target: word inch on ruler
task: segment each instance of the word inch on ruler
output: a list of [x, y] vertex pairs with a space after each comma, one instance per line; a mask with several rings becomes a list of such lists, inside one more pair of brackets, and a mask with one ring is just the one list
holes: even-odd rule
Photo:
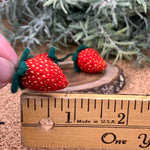
[[22, 95], [21, 102], [22, 139], [23, 144], [28, 147], [56, 148], [99, 148], [129, 150], [138, 149], [143, 149], [150, 150], [150, 96], [126, 95], [109, 95], [87, 94], [70, 94], [52, 93], [48, 94], [26, 93]]

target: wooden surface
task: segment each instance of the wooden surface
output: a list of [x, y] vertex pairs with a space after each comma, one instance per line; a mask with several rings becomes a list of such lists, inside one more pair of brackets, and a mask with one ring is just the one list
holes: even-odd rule
[[149, 136], [150, 134], [150, 118], [149, 120], [150, 112], [150, 96], [126, 95], [111, 95], [89, 94], [66, 94], [54, 93], [48, 94], [32, 93], [25, 93], [22, 97], [21, 104], [22, 112], [21, 110], [22, 140], [23, 145], [27, 147], [58, 148], [82, 148], [115, 149], [126, 150], [141, 149], [142, 147], [146, 150], [149, 150], [150, 146]]
[[116, 93], [120, 91], [125, 85], [125, 78], [123, 72], [123, 70], [117, 66], [113, 66], [109, 63], [106, 64], [108, 65], [106, 69], [106, 70], [100, 73], [94, 74], [86, 73], [81, 71], [80, 73], [75, 72], [72, 61], [68, 61], [60, 64], [60, 66], [67, 77], [69, 84], [65, 89], [61, 90], [60, 91], [60, 92], [75, 93], [75, 92], [80, 93], [78, 92], [87, 93]]

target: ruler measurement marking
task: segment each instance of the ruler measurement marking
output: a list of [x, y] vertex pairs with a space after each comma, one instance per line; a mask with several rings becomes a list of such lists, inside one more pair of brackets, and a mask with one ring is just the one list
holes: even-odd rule
[[36, 111], [36, 99], [34, 99], [34, 111]]
[[23, 101], [21, 101], [21, 122], [23, 122]]
[[46, 105], [48, 105], [47, 109], [48, 107], [47, 114], [48, 112], [47, 116], [50, 117], [50, 111], [49, 108], [50, 110], [49, 105], [50, 102], [48, 97], [48, 104]]
[[30, 104], [29, 106], [29, 98], [27, 98], [27, 106], [29, 109]]
[[83, 108], [83, 99], [81, 97], [81, 108]]
[[56, 108], [56, 98], [54, 98], [54, 108]]
[[100, 118], [102, 118], [103, 108], [103, 99], [101, 99], [101, 107], [100, 114]]
[[136, 101], [135, 99], [134, 106], [134, 110], [136, 110]]
[[121, 100], [121, 111], [123, 108], [123, 100]]
[[89, 107], [90, 103], [90, 99], [88, 99], [87, 110], [89, 113], [89, 109], [90, 105]]
[[74, 123], [76, 120], [76, 97], [74, 100]]
[[94, 101], [94, 109], [96, 109], [96, 98]]
[[141, 111], [140, 111], [142, 114], [143, 110], [143, 99], [141, 102]]
[[43, 99], [41, 97], [41, 108], [43, 108]]
[[110, 100], [108, 99], [107, 109], [111, 108], [110, 107]]
[[128, 125], [129, 117], [129, 112], [130, 104], [130, 100], [128, 100], [127, 112], [127, 116], [126, 125]]
[[63, 98], [61, 98], [61, 111], [63, 111]]
[[70, 108], [70, 99], [68, 97], [68, 108]]
[[116, 100], [114, 100], [114, 112], [116, 112]]

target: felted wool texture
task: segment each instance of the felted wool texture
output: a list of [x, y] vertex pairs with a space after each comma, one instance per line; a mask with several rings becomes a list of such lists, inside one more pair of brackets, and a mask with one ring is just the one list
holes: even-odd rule
[[27, 88], [32, 90], [39, 91], [54, 91], [65, 88], [68, 84], [68, 82], [65, 76], [60, 68], [57, 64], [55, 64], [51, 58], [49, 58], [47, 53], [42, 54], [36, 56], [36, 57], [28, 59], [26, 62], [28, 69], [26, 73], [22, 76], [21, 81], [22, 85]]
[[103, 71], [107, 66], [106, 62], [103, 59], [96, 50], [95, 50], [91, 48], [86, 48], [88, 49], [85, 49], [78, 53], [78, 57], [77, 62], [78, 67], [83, 71], [89, 73], [98, 73]]

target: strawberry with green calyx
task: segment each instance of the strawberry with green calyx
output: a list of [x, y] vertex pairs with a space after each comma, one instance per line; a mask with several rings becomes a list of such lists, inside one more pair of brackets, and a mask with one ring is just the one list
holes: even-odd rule
[[106, 62], [104, 60], [99, 54], [97, 51], [84, 45], [81, 45], [74, 54], [72, 58], [74, 62], [74, 67], [76, 71], [77, 72], [81, 71], [81, 70], [88, 73], [98, 73], [104, 71], [107, 66]]
[[[54, 91], [65, 88], [68, 84], [68, 82], [65, 76], [59, 66], [54, 62], [52, 58], [49, 57], [49, 54], [46, 53], [42, 54], [36, 56], [31, 58], [29, 55], [29, 49], [25, 49], [24, 53], [19, 62], [19, 64], [15, 74], [13, 78], [11, 89], [12, 93], [18, 92], [17, 91], [19, 87], [22, 89], [27, 88], [32, 90], [45, 92], [50, 91]], [[53, 49], [52, 47], [49, 53], [52, 53]], [[30, 57], [29, 59], [27, 58]]]
[[78, 67], [77, 63], [78, 57], [79, 51], [80, 53], [83, 49], [90, 48], [84, 45], [81, 45], [77, 50], [75, 54], [74, 52], [72, 59], [74, 62], [74, 68], [76, 72], [80, 72], [82, 70]]
[[54, 48], [50, 51], [49, 56], [51, 58], [57, 63], [63, 61], [69, 57], [70, 56], [72, 56], [72, 60], [74, 61], [74, 68], [76, 72], [85, 71], [83, 72], [92, 73], [98, 73], [104, 71], [107, 66], [106, 62], [104, 60], [99, 54], [97, 51], [84, 45], [81, 45], [77, 50], [75, 53], [71, 53], [67, 55], [63, 58], [62, 59], [58, 59], [55, 55], [55, 50]]

